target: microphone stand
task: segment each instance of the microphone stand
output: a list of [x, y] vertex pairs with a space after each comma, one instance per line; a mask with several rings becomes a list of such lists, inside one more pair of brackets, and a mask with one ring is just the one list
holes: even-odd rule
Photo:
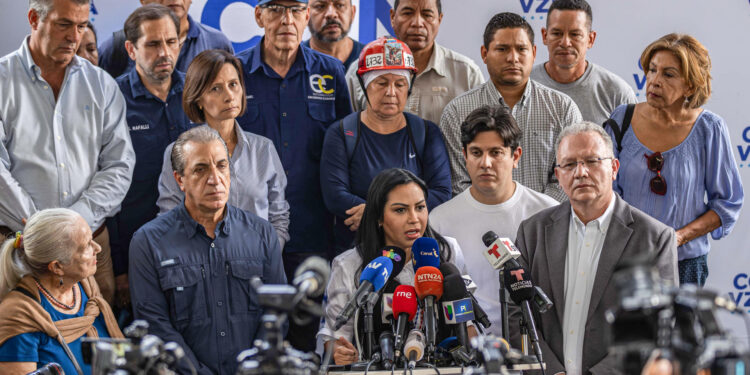
[[365, 301], [364, 318], [364, 331], [365, 337], [363, 345], [364, 349], [365, 359], [369, 361], [372, 357], [375, 344], [374, 331], [374, 324], [373, 311], [379, 297], [379, 293], [371, 292]]
[[504, 267], [500, 267], [499, 270], [499, 303], [500, 301], [502, 331], [501, 333], [503, 338], [508, 342], [510, 342], [510, 339], [508, 309], [506, 290], [504, 280]]

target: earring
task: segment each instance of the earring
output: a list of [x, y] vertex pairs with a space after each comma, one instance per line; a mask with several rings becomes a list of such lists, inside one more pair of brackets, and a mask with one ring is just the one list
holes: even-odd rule
[[63, 286], [63, 279], [64, 278], [60, 277], [59, 286]]
[[203, 108], [203, 107], [199, 105], [198, 107], [200, 111], [201, 110], [202, 112]]

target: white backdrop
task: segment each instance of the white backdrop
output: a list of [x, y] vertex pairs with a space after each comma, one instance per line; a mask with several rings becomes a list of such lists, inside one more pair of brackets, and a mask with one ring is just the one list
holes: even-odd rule
[[[750, 122], [744, 111], [750, 100], [750, 95], [746, 88], [750, 82], [747, 66], [750, 54], [745, 36], [750, 35], [750, 0], [630, 0], [626, 1], [590, 0], [594, 13], [593, 27], [598, 33], [595, 45], [588, 55], [589, 59], [620, 75], [631, 85], [639, 97], [643, 97], [644, 73], [639, 67], [638, 59], [643, 48], [652, 41], [669, 32], [686, 32], [696, 37], [709, 49], [713, 64], [713, 95], [705, 107], [724, 117], [728, 124], [744, 186], [750, 187]], [[547, 50], [541, 42], [540, 28], [544, 25], [550, 0], [443, 0], [444, 17], [437, 40], [442, 44], [472, 58], [481, 66], [486, 77], [487, 73], [479, 54], [484, 27], [491, 16], [498, 12], [509, 11], [524, 15], [535, 31], [537, 47], [537, 64], [547, 60]], [[712, 242], [713, 249], [710, 254], [708, 286], [733, 300], [750, 312], [750, 234], [747, 215], [742, 215], [731, 235], [723, 240]], [[239, 50], [247, 47], [249, 41], [261, 33], [253, 18], [253, 7], [258, 0], [194, 0], [190, 12], [194, 18], [221, 29]], [[0, 0], [0, 56], [19, 48], [22, 37], [30, 32], [26, 16], [28, 6], [27, 0]], [[387, 15], [392, 0], [352, 0], [360, 9], [350, 35], [365, 42], [388, 32]], [[100, 41], [121, 27], [127, 15], [140, 4], [138, 0], [93, 0], [92, 19], [99, 31]], [[740, 319], [725, 317], [725, 326], [740, 338], [748, 336]]]

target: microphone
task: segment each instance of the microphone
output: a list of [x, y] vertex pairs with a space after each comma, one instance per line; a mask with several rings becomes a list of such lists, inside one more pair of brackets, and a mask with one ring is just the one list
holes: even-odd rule
[[530, 301], [536, 296], [536, 290], [530, 278], [530, 274], [524, 267], [518, 266], [508, 268], [504, 275], [506, 286], [513, 302], [521, 307], [523, 315], [534, 351], [540, 364], [542, 363], [542, 353], [538, 341], [538, 336], [529, 300]]
[[370, 292], [380, 290], [388, 280], [394, 265], [389, 258], [381, 256], [370, 262], [363, 270], [360, 277], [360, 285], [353, 297], [347, 304], [342, 311], [336, 318], [334, 326], [334, 331], [339, 330], [351, 317], [356, 309], [363, 304]]
[[444, 292], [442, 298], [442, 306], [443, 316], [445, 323], [456, 327], [456, 335], [464, 351], [468, 353], [470, 349], [466, 322], [473, 320], [475, 316], [473, 306], [471, 299], [466, 297], [467, 293], [465, 285], [460, 275], [452, 274], [444, 277]]
[[440, 252], [438, 244], [434, 238], [426, 237], [421, 237], [415, 240], [411, 248], [414, 268], [415, 271], [424, 266], [429, 266], [437, 268], [440, 266]]
[[293, 284], [297, 289], [301, 293], [308, 297], [316, 298], [322, 295], [325, 290], [331, 271], [328, 261], [320, 257], [314, 256], [305, 260], [297, 269], [293, 280]]
[[435, 319], [435, 301], [441, 298], [443, 293], [443, 275], [437, 268], [430, 266], [423, 266], [416, 271], [415, 280], [415, 289], [420, 300], [424, 300], [424, 312], [425, 332], [427, 348], [430, 353], [434, 352], [434, 348], [436, 336], [437, 323]]
[[425, 338], [423, 333], [416, 329], [414, 329], [409, 332], [405, 345], [404, 353], [408, 361], [408, 365], [409, 369], [414, 369], [416, 366], [416, 362], [420, 361], [423, 357], [425, 348]]
[[62, 367], [58, 363], [52, 362], [34, 371], [27, 374], [28, 375], [60, 375], [64, 374]]
[[403, 344], [406, 327], [408, 322], [413, 320], [417, 310], [417, 306], [416, 291], [414, 287], [406, 285], [399, 285], [396, 289], [393, 296], [393, 316], [397, 317], [397, 322], [395, 331], [394, 348], [397, 357], [400, 355]]
[[389, 370], [393, 367], [394, 359], [394, 336], [392, 332], [386, 330], [380, 334], [379, 339], [381, 353], [381, 357], [382, 365], [385, 370]]
[[[487, 328], [491, 326], [491, 322], [488, 317], [488, 316], [471, 292], [465, 287], [466, 292], [464, 296], [470, 297], [472, 304], [474, 308], [474, 320], [476, 321], [484, 327]], [[466, 275], [461, 276], [460, 272], [456, 266], [450, 263], [444, 263], [440, 265], [440, 270], [443, 274], [444, 278], [446, 278], [450, 275], [458, 275], [464, 279], [468, 277], [470, 281], [471, 280], [470, 276]]]
[[483, 254], [494, 269], [500, 269], [507, 263], [515, 267], [520, 266], [516, 260], [521, 254], [517, 247], [513, 244], [511, 240], [507, 238], [500, 238], [494, 231], [487, 231], [482, 237], [483, 242], [488, 248]]
[[404, 250], [398, 247], [394, 246], [386, 246], [382, 248], [382, 255], [390, 259], [393, 263], [393, 270], [392, 274], [394, 278], [401, 273], [406, 261], [406, 254]]

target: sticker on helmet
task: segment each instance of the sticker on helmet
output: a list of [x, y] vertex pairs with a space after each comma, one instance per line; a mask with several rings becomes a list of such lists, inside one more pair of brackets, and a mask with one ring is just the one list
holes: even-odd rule
[[384, 45], [385, 59], [385, 65], [390, 66], [403, 66], [402, 48], [401, 44], [396, 42], [397, 43], [387, 43]]
[[376, 54], [370, 55], [366, 57], [366, 66], [369, 70], [369, 68], [379, 67], [383, 67], [383, 55], [382, 53], [378, 53]]
[[405, 51], [404, 56], [405, 66], [408, 68], [415, 68], [415, 65], [413, 55], [410, 54], [406, 52]]

